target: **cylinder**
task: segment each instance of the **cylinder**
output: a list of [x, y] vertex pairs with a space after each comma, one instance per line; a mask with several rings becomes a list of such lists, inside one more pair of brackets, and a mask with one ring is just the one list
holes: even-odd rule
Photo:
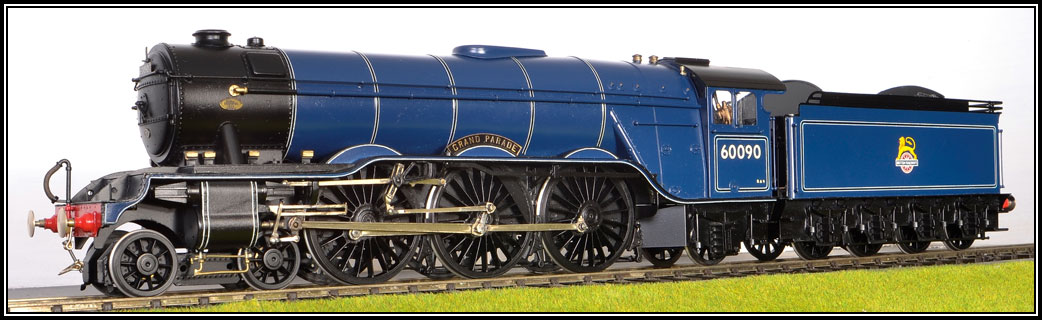
[[195, 248], [201, 250], [233, 250], [254, 245], [258, 237], [260, 229], [258, 216], [259, 204], [256, 182], [226, 181], [209, 181], [200, 183], [200, 198], [196, 212], [194, 241], [187, 241], [195, 244]]

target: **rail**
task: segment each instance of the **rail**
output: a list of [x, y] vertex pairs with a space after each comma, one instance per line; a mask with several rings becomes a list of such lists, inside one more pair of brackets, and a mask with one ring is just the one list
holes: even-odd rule
[[783, 260], [768, 262], [741, 262], [711, 266], [679, 266], [659, 269], [651, 268], [609, 270], [595, 273], [573, 274], [543, 274], [511, 276], [491, 279], [414, 280], [370, 285], [342, 286], [305, 286], [269, 291], [240, 291], [212, 290], [172, 293], [157, 297], [131, 298], [118, 298], [98, 296], [88, 297], [61, 297], [18, 299], [8, 300], [8, 313], [29, 312], [84, 312], [152, 308], [203, 306], [232, 302], [253, 300], [290, 301], [304, 299], [345, 297], [384, 294], [430, 293], [517, 287], [554, 287], [574, 285], [637, 283], [704, 280], [769, 274], [826, 272], [847, 270], [976, 263], [1025, 259], [1035, 259], [1035, 244], [1018, 245], [975, 248], [959, 251], [932, 251], [916, 254], [884, 254], [867, 257], [840, 257], [823, 260]]

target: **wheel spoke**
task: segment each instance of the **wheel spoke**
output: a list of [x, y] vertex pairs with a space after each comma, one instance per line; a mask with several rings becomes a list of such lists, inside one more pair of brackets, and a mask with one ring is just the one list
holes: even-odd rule
[[[524, 250], [521, 238], [528, 237], [530, 233], [521, 233], [521, 237], [517, 239], [511, 237], [520, 233], [488, 233], [481, 236], [462, 234], [444, 234], [432, 235], [430, 244], [446, 269], [460, 276], [471, 278], [482, 278], [498, 276], [507, 271], [519, 261]], [[516, 183], [514, 179], [503, 180], [490, 171], [474, 168], [458, 168], [449, 172], [446, 185], [434, 189], [431, 199], [435, 202], [427, 205], [436, 208], [483, 205], [491, 202], [497, 209], [491, 214], [492, 224], [499, 225], [520, 224], [532, 220], [531, 215], [523, 205], [528, 199], [516, 198], [513, 191], [519, 188], [507, 184]], [[465, 213], [441, 213], [434, 215], [433, 221], [441, 223], [473, 223], [480, 213], [467, 212]]]

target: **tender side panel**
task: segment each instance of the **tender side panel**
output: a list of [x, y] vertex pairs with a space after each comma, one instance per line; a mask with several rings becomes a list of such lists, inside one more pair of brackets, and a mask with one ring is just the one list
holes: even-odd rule
[[997, 114], [887, 110], [805, 105], [801, 107], [801, 115], [794, 118], [786, 129], [793, 142], [787, 151], [794, 190], [790, 194], [791, 198], [910, 196], [977, 194], [994, 194], [999, 192], [998, 174], [999, 170], [998, 147]]

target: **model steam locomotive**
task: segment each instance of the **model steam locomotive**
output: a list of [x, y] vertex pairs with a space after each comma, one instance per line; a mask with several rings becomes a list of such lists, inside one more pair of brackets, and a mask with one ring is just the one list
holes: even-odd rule
[[953, 250], [964, 249], [998, 228], [998, 214], [1014, 209], [1014, 197], [1002, 193], [998, 101], [949, 99], [922, 87], [899, 87], [876, 94], [828, 93], [805, 81], [782, 81], [760, 70], [712, 66], [706, 59], [633, 56], [632, 63], [549, 57], [541, 50], [481, 45], [459, 46], [448, 56], [406, 56], [281, 50], [254, 36], [244, 46], [230, 44], [224, 30], [199, 30], [192, 45], [158, 44], [148, 52], [135, 85], [140, 133], [153, 167], [107, 175], [62, 200], [49, 191], [49, 179], [69, 162], [62, 160], [45, 176], [45, 193], [56, 204], [54, 217], [29, 221], [30, 234], [37, 226], [59, 233], [70, 253], [93, 239], [85, 258], [62, 271], [81, 270], [84, 283], [111, 295], [148, 296], [160, 294], [174, 284], [220, 283], [228, 287], [283, 288], [299, 276], [316, 283], [365, 284], [386, 281], [407, 267], [429, 276], [496, 277], [518, 266], [537, 272], [602, 270], [624, 257], [669, 267], [686, 251], [695, 262], [708, 265], [738, 253], [741, 245], [760, 260], [774, 260], [788, 244], [804, 259], [823, 259], [838, 245], [856, 256], [875, 255], [883, 244], [896, 244], [905, 252], [923, 252], [931, 241], [940, 241]]

